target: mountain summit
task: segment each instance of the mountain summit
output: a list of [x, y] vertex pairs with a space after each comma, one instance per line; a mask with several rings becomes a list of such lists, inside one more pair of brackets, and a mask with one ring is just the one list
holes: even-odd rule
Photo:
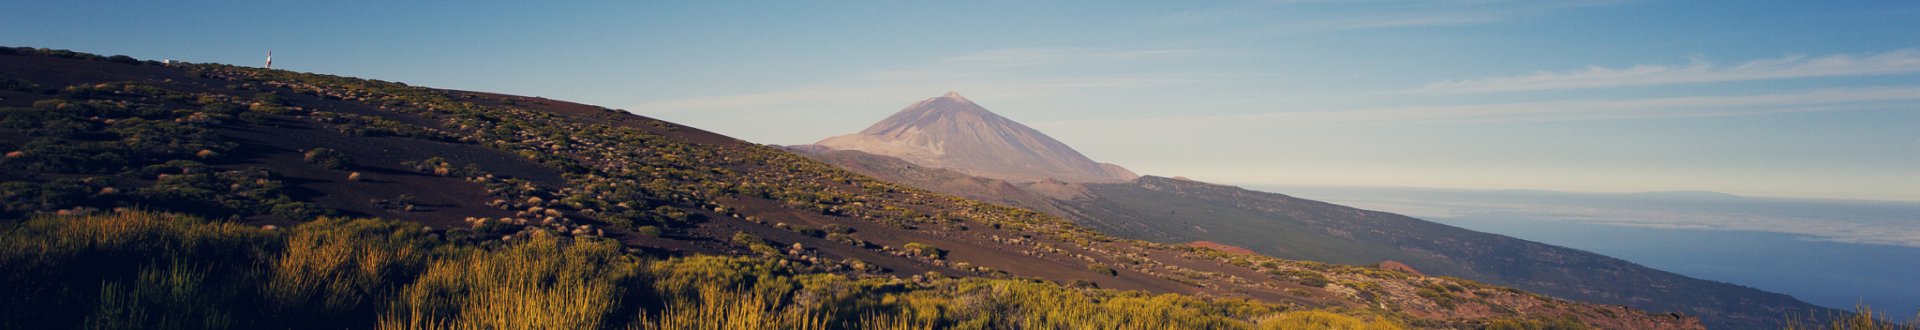
[[1064, 144], [1036, 130], [993, 113], [956, 93], [950, 92], [939, 97], [931, 98], [916, 103], [858, 133], [827, 138], [814, 144], [820, 147], [839, 150], [854, 150], [899, 158], [923, 166], [947, 168], [978, 176], [1026, 182], [1054, 179], [1072, 182], [1126, 182], [1138, 176], [1120, 166], [1095, 162]]

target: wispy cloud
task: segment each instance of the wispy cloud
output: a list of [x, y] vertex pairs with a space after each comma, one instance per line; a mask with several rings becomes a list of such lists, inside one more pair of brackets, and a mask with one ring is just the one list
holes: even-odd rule
[[1163, 126], [1170, 124], [1267, 126], [1289, 124], [1363, 124], [1441, 122], [1526, 122], [1736, 116], [1807, 112], [1821, 112], [1920, 108], [1920, 86], [1826, 89], [1750, 95], [1670, 97], [1660, 98], [1506, 103], [1491, 104], [1415, 106], [1336, 111], [1307, 111], [1215, 116], [1195, 116], [1046, 123], [1050, 125], [1106, 125], [1131, 124]]
[[[1805, 235], [1814, 239], [1847, 243], [1920, 247], [1920, 222], [1914, 222], [1913, 218], [1881, 214], [1837, 216], [1803, 216], [1778, 214], [1778, 205], [1791, 205], [1816, 210], [1838, 207], [1845, 204], [1810, 204], [1806, 202], [1777, 201], [1771, 207], [1755, 209], [1694, 209], [1683, 207], [1622, 207], [1614, 203], [1583, 201], [1571, 203], [1528, 202], [1437, 196], [1370, 196], [1366, 197], [1340, 196], [1329, 201], [1379, 210], [1388, 210], [1425, 218], [1495, 217], [1647, 228], [1760, 231]], [[1879, 206], [1914, 210], [1913, 204], [1902, 203]], [[1810, 214], [1831, 214], [1827, 212], [1811, 212]]]
[[1115, 65], [1136, 65], [1142, 62], [1182, 58], [1212, 52], [1204, 49], [1102, 49], [1062, 48], [1019, 48], [984, 50], [935, 59], [921, 67], [863, 72], [847, 78], [752, 93], [660, 100], [634, 105], [628, 108], [644, 113], [688, 113], [722, 111], [765, 111], [799, 105], [843, 104], [849, 100], [896, 100], [904, 96], [932, 96], [952, 89], [975, 95], [993, 95], [996, 100], [1059, 96], [1070, 93], [1097, 90], [1160, 86], [1185, 83], [1191, 79], [1139, 73], [1103, 73], [1110, 70], [1100, 69], [1078, 74], [1072, 73], [1032, 74], [1028, 68], [1043, 65], [1049, 68]]
[[1818, 57], [1796, 56], [1755, 60], [1728, 67], [1722, 67], [1698, 58], [1685, 65], [1639, 65], [1625, 68], [1591, 67], [1584, 70], [1563, 72], [1539, 72], [1517, 76], [1437, 82], [1418, 88], [1416, 92], [1444, 94], [1490, 93], [1499, 92], [1573, 89], [1763, 80], [1820, 77], [1887, 75], [1920, 73], [1920, 49], [1903, 49], [1883, 53], [1860, 56], [1837, 54]]
[[1169, 25], [1194, 25], [1250, 23], [1265, 27], [1257, 30], [1280, 33], [1419, 27], [1476, 25], [1511, 21], [1579, 8], [1613, 4], [1623, 2], [1611, 0], [1577, 1], [1518, 1], [1496, 0], [1440, 1], [1313, 1], [1286, 0], [1282, 1], [1249, 1], [1200, 10], [1178, 13], [1156, 18], [1152, 22]]
[[940, 59], [937, 64], [994, 67], [1006, 67], [1039, 65], [1094, 61], [1125, 61], [1146, 60], [1184, 56], [1203, 53], [1209, 51], [1198, 49], [1146, 49], [1108, 50], [1084, 48], [1054, 47], [1040, 48], [1010, 48], [979, 51]]
[[[845, 104], [851, 100], [897, 100], [903, 97], [920, 96], [931, 97], [946, 91], [961, 91], [973, 95], [995, 95], [998, 100], [1046, 97], [1091, 90], [1146, 87], [1181, 83], [1180, 79], [1129, 76], [1091, 76], [1083, 77], [1048, 79], [991, 79], [928, 81], [869, 81], [828, 83], [800, 86], [771, 91], [744, 94], [662, 100], [644, 103], [629, 108], [642, 113], [678, 113], [724, 111], [777, 111], [799, 105]], [[886, 76], [924, 75], [929, 73], [907, 73]]]

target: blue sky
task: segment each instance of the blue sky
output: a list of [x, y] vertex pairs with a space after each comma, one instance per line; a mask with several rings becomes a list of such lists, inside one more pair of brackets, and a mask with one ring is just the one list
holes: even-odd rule
[[60, 48], [144, 58], [257, 65], [271, 48], [277, 68], [564, 99], [624, 109], [765, 144], [802, 144], [858, 130], [918, 100], [955, 90], [1005, 116], [1040, 129], [1095, 158], [1144, 173], [1248, 185], [1355, 185], [1616, 192], [1706, 190], [1764, 196], [1920, 200], [1920, 102], [1920, 3], [1893, 1], [1304, 1], [1229, 2], [758, 2], [569, 2], [564, 5], [466, 2], [253, 2], [203, 3], [56, 1], [11, 4], [0, 16], [0, 45]]

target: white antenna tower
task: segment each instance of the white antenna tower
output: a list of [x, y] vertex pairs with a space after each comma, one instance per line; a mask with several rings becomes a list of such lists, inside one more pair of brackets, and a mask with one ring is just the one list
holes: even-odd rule
[[272, 52], [270, 49], [267, 54], [265, 68], [271, 69], [272, 61]]

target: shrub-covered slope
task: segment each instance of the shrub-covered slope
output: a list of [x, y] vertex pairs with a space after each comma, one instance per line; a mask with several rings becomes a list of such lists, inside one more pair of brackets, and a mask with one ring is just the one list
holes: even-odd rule
[[[215, 221], [207, 226], [289, 227], [297, 232], [326, 216], [389, 218], [419, 225], [373, 230], [396, 241], [397, 251], [353, 248], [328, 263], [358, 258], [419, 258], [426, 268], [356, 261], [349, 269], [387, 275], [352, 280], [289, 279], [293, 284], [261, 273], [261, 265], [300, 258], [267, 259], [299, 235], [236, 245], [252, 254], [133, 256], [117, 265], [135, 268], [88, 270], [90, 259], [25, 254], [53, 272], [29, 277], [47, 282], [88, 277], [134, 276], [120, 288], [73, 284], [64, 288], [101, 293], [98, 300], [76, 300], [81, 309], [120, 308], [104, 319], [139, 319], [157, 311], [125, 300], [106, 300], [108, 293], [216, 276], [236, 288], [183, 301], [301, 300], [315, 309], [272, 313], [336, 313], [391, 324], [458, 322], [469, 315], [517, 315], [531, 308], [553, 315], [553, 322], [599, 320], [601, 327], [663, 321], [672, 313], [720, 313], [703, 309], [711, 303], [637, 314], [629, 298], [579, 299], [642, 292], [624, 285], [550, 287], [553, 283], [526, 283], [518, 289], [575, 290], [555, 297], [489, 287], [486, 276], [519, 276], [511, 264], [546, 263], [571, 277], [594, 282], [634, 275], [619, 269], [569, 268], [570, 261], [545, 259], [577, 245], [602, 246], [581, 257], [594, 263], [640, 256], [730, 255], [806, 276], [844, 276], [850, 280], [895, 281], [919, 276], [1038, 280], [1030, 289], [1082, 293], [1090, 302], [1114, 302], [1090, 287], [1249, 300], [1267, 311], [1335, 310], [1423, 328], [1514, 322], [1591, 324], [1605, 327], [1680, 328], [1698, 326], [1690, 318], [1579, 304], [1462, 280], [1357, 267], [1298, 262], [1110, 237], [1037, 212], [948, 196], [872, 179], [767, 146], [599, 107], [538, 98], [432, 89], [380, 81], [210, 64], [164, 64], [24, 47], [0, 49], [0, 218], [15, 223], [127, 217], [121, 208], [176, 212]], [[196, 322], [249, 319], [264, 312], [179, 304]], [[872, 317], [874, 322], [959, 325], [979, 318], [952, 316]], [[48, 238], [59, 224], [24, 224], [9, 230], [17, 242]], [[822, 300], [798, 289], [756, 293], [759, 299]], [[1274, 313], [1201, 312], [1249, 325]], [[1037, 322], [1062, 322], [1091, 306], [1038, 314]], [[836, 285], [797, 278], [767, 284], [812, 290]], [[435, 267], [439, 258], [509, 258]], [[866, 322], [861, 314], [825, 317], [838, 326]], [[510, 249], [537, 248], [550, 241], [554, 250], [516, 258]], [[978, 311], [975, 302], [911, 311]], [[673, 290], [697, 290], [697, 285], [667, 281]], [[502, 296], [548, 302], [529, 307]], [[827, 310], [869, 311], [828, 302]], [[11, 289], [44, 290], [32, 280]], [[112, 293], [114, 299], [160, 293]], [[323, 290], [358, 292], [340, 298]], [[873, 293], [847, 294], [886, 301]]]

